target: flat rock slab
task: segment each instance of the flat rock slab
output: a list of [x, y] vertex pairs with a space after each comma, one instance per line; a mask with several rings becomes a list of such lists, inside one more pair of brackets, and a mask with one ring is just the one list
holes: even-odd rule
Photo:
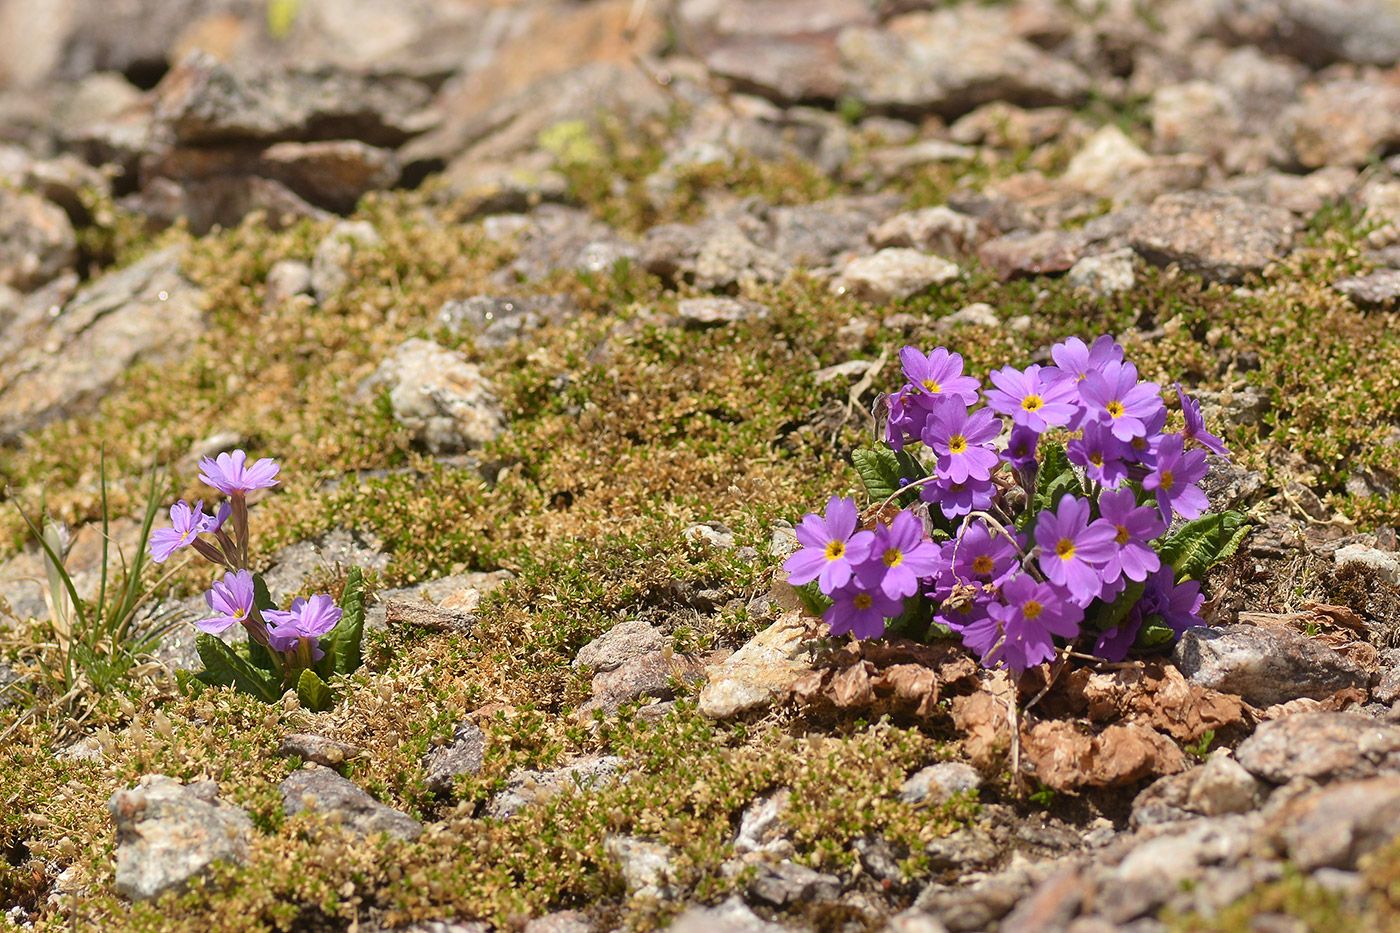
[[1357, 714], [1333, 712], [1314, 712], [1296, 714], [1261, 724], [1253, 735], [1239, 746], [1235, 757], [1241, 766], [1262, 779], [1279, 785], [1301, 776], [1322, 781], [1371, 777], [1382, 771], [1400, 771], [1400, 729]]
[[328, 816], [356, 835], [369, 836], [384, 833], [405, 841], [415, 839], [422, 832], [422, 824], [407, 814], [382, 804], [352, 782], [330, 769], [318, 767], [293, 773], [278, 785], [284, 800], [284, 810], [289, 817], [305, 811], [315, 811]]
[[1286, 853], [1302, 871], [1309, 872], [1325, 867], [1353, 871], [1361, 856], [1390, 843], [1400, 832], [1400, 775], [1391, 774], [1347, 782], [1320, 789], [1291, 801], [1274, 815], [1264, 832], [1269, 842]]
[[961, 271], [956, 264], [940, 257], [905, 248], [886, 248], [870, 256], [858, 258], [847, 264], [836, 284], [858, 298], [876, 302], [901, 301], [933, 286], [947, 283], [959, 277]]
[[453, 791], [456, 778], [460, 775], [476, 775], [483, 766], [487, 741], [484, 732], [474, 723], [464, 721], [455, 728], [452, 743], [427, 753], [423, 761], [426, 783], [429, 789], [438, 794], [449, 794]]
[[1298, 222], [1288, 210], [1248, 202], [1230, 195], [1201, 191], [1162, 195], [1154, 201], [1144, 217], [1129, 232], [1132, 248], [1153, 266], [1175, 265], [1210, 282], [1235, 283], [1287, 255], [1292, 249]]
[[1172, 660], [1192, 683], [1225, 693], [1235, 694], [1254, 706], [1265, 707], [1303, 697], [1321, 700], [1347, 688], [1367, 689], [1370, 675], [1348, 659], [1324, 644], [1288, 629], [1233, 625], [1218, 629], [1203, 627], [1189, 629], [1173, 649]]
[[150, 900], [167, 891], [181, 889], [192, 878], [205, 872], [216, 861], [242, 862], [246, 857], [249, 837], [254, 827], [245, 811], [217, 799], [217, 784], [211, 781], [186, 786], [169, 777], [157, 774], [143, 776], [135, 787], [117, 791], [107, 804], [116, 824], [117, 845], [115, 883], [117, 891], [135, 900]]
[[1345, 277], [1335, 282], [1332, 288], [1349, 298], [1359, 306], [1366, 308], [1375, 308], [1393, 306], [1400, 298], [1400, 270], [1387, 269], [1356, 276]]
[[486, 815], [500, 819], [504, 819], [535, 803], [542, 803], [558, 793], [570, 788], [580, 791], [603, 788], [617, 779], [625, 760], [616, 756], [604, 756], [579, 761], [570, 766], [549, 771], [522, 770], [511, 775], [504, 790], [492, 797], [486, 806]]
[[708, 682], [701, 691], [699, 705], [701, 714], [713, 719], [724, 719], [746, 712], [764, 708], [787, 693], [801, 675], [811, 670], [818, 644], [813, 621], [799, 612], [789, 611], [752, 639], [737, 652], [708, 670]]

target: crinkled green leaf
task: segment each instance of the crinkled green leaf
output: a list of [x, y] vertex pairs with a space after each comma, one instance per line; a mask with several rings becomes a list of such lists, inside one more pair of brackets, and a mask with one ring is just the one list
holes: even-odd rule
[[232, 686], [238, 690], [270, 703], [280, 700], [281, 694], [277, 680], [255, 667], [213, 635], [202, 633], [196, 639], [197, 649], [205, 668], [200, 680], [211, 685]]
[[1176, 532], [1161, 541], [1157, 549], [1163, 563], [1172, 566], [1177, 581], [1188, 579], [1200, 579], [1211, 566], [1234, 555], [1250, 529], [1250, 520], [1242, 513], [1233, 511], [1206, 514], [1184, 525]]
[[1099, 602], [1097, 612], [1090, 617], [1091, 624], [1102, 632], [1119, 626], [1141, 597], [1145, 588], [1144, 583], [1130, 581], [1125, 590], [1116, 597], [1112, 603], [1104, 604]]
[[302, 671], [296, 686], [297, 696], [303, 707], [315, 712], [320, 712], [330, 709], [334, 702], [332, 693], [329, 687], [314, 670], [307, 669]]
[[833, 601], [820, 590], [817, 581], [813, 580], [803, 585], [793, 587], [796, 594], [803, 604], [804, 608], [811, 614], [819, 617], [831, 606]]
[[1135, 642], [1135, 647], [1147, 649], [1159, 647], [1172, 641], [1176, 636], [1175, 630], [1164, 622], [1160, 616], [1153, 615], [1144, 620]]
[[[884, 445], [869, 449], [857, 449], [852, 452], [853, 463], [864, 484], [870, 498], [875, 501], [882, 501], [896, 495], [903, 488], [900, 484], [901, 478], [912, 481], [922, 478], [925, 474], [918, 460], [906, 451], [897, 452]], [[910, 491], [905, 500], [911, 499], [917, 493]]]

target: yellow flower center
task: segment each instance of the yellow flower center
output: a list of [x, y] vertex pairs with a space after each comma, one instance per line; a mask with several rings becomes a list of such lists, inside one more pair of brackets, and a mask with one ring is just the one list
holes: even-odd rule
[[190, 536], [190, 531], [185, 531], [180, 534], [179, 540], [180, 544], [184, 544]]
[[240, 620], [246, 616], [246, 610], [241, 607], [236, 607], [233, 614], [234, 618]]
[[953, 435], [949, 440], [949, 446], [950, 454], [954, 455], [964, 453], [967, 449], [968, 444], [964, 435]]
[[900, 565], [903, 560], [903, 554], [899, 549], [891, 548], [885, 551], [883, 555], [883, 562], [888, 567], [895, 567]]
[[1062, 559], [1067, 561], [1073, 558], [1075, 553], [1075, 544], [1071, 539], [1063, 538], [1056, 544], [1056, 554]]
[[1122, 545], [1127, 543], [1130, 537], [1128, 529], [1125, 526], [1117, 525], [1117, 532], [1115, 536], [1116, 543]]
[[991, 557], [984, 554], [975, 558], [972, 565], [973, 572], [978, 575], [987, 575], [993, 572], [994, 568], [994, 563]]
[[1130, 446], [1136, 451], [1141, 451], [1147, 449], [1147, 443], [1145, 438], [1141, 437], [1134, 437], [1130, 443]]
[[825, 554], [827, 560], [832, 561], [837, 560], [844, 556], [845, 552], [845, 543], [837, 540], [833, 540], [826, 545]]
[[1172, 489], [1174, 484], [1174, 479], [1172, 471], [1163, 471], [1161, 477], [1159, 485], [1162, 490], [1169, 493]]
[[924, 379], [921, 384], [924, 389], [930, 394], [941, 394], [941, 386], [935, 381], [931, 379]]
[[1028, 395], [1023, 399], [1022, 406], [1023, 410], [1030, 412], [1036, 411], [1042, 408], [1044, 404], [1043, 399], [1037, 395]]
[[1023, 606], [1023, 614], [1026, 619], [1032, 620], [1039, 616], [1043, 610], [1043, 606], [1038, 601], [1032, 600], [1028, 600]]
[[1124, 409], [1122, 403], [1116, 399], [1107, 404], [1106, 409], [1112, 418], [1120, 418], [1124, 413]]
[[1089, 460], [1095, 467], [1103, 467], [1103, 457], [1101, 452], [1095, 451], [1089, 455]]
[[865, 593], [858, 593], [853, 600], [853, 605], [860, 610], [867, 610], [871, 607], [873, 600], [869, 594]]

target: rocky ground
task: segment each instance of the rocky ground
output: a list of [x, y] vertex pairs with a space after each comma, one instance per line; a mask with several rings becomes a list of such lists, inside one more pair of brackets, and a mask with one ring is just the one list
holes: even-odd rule
[[[895, 0], [266, 0], [0, 0], [0, 470], [8, 499], [0, 519], [0, 908], [11, 927], [119, 930], [704, 931], [1400, 930], [1400, 487], [1400, 9], [1383, 0], [1021, 0], [997, 4]], [[900, 346], [956, 348], [974, 372], [1040, 359], [1057, 339], [1113, 332], [1148, 379], [1187, 386], [1236, 455], [1211, 464], [1212, 507], [1246, 510], [1255, 524], [1243, 550], [1207, 579], [1205, 620], [1167, 654], [1107, 666], [1078, 661], [1010, 683], [949, 642], [848, 644], [802, 613], [780, 570], [797, 520], [833, 493], [863, 495], [848, 452], [868, 440], [875, 396], [897, 388]], [[327, 713], [178, 687], [176, 672], [199, 667], [183, 621], [134, 667], [94, 667], [73, 695], [56, 688], [38, 552], [14, 505], [47, 510], [81, 529], [69, 564], [85, 597], [97, 594], [103, 466], [115, 543], [134, 541], [152, 460], [170, 467], [160, 495], [199, 498], [198, 457], [239, 446], [283, 462], [283, 485], [253, 504], [254, 558], [276, 599], [339, 587], [358, 564], [374, 587], [365, 663]], [[189, 618], [209, 577], [190, 565], [162, 582], [156, 609]], [[1026, 709], [1013, 744], [1010, 704]]]

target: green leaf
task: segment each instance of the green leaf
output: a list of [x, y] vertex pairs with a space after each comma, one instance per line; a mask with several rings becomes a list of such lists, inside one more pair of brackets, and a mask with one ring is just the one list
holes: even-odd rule
[[[250, 640], [247, 644], [249, 657], [253, 665], [262, 670], [271, 673], [278, 673], [278, 668], [268, 648]], [[277, 607], [272, 600], [264, 578], [259, 574], [253, 574], [254, 594], [254, 604], [261, 613]]]
[[[884, 445], [871, 449], [857, 449], [852, 452], [853, 463], [864, 484], [870, 498], [875, 501], [882, 501], [896, 495], [903, 488], [900, 484], [900, 479], [915, 480], [922, 478], [925, 474], [917, 459], [905, 451], [897, 452]], [[915, 496], [915, 491], [909, 491], [909, 497]]]
[[296, 686], [297, 695], [303, 707], [315, 712], [320, 712], [330, 709], [334, 701], [331, 690], [323, 680], [313, 670], [305, 669], [301, 673]]
[[230, 686], [269, 703], [276, 702], [282, 696], [277, 681], [252, 665], [217, 638], [207, 633], [201, 633], [196, 640], [197, 649], [208, 677], [200, 676], [200, 680], [211, 685]]
[[801, 586], [792, 587], [805, 608], [812, 615], [819, 617], [832, 605], [833, 601], [820, 590], [817, 581], [813, 580]]
[[[365, 612], [363, 593], [363, 575], [359, 567], [352, 567], [348, 573], [340, 604], [343, 614], [341, 619], [326, 638], [320, 639], [328, 658], [333, 659], [333, 673], [347, 675], [354, 673], [362, 663], [361, 648], [364, 628]], [[332, 643], [330, 647], [325, 647], [328, 640]]]
[[1093, 623], [1099, 631], [1106, 631], [1119, 625], [1141, 598], [1145, 588], [1145, 583], [1129, 581], [1128, 585], [1124, 591], [1118, 595], [1112, 603], [1106, 604], [1100, 603], [1098, 611], [1093, 618]]
[[1135, 645], [1140, 648], [1155, 648], [1167, 644], [1176, 638], [1176, 632], [1172, 627], [1166, 624], [1160, 616], [1155, 615], [1145, 618], [1135, 641]]
[[1163, 563], [1172, 566], [1177, 581], [1188, 579], [1200, 579], [1211, 566], [1234, 555], [1250, 529], [1250, 520], [1243, 513], [1232, 511], [1207, 514], [1182, 526], [1177, 532], [1162, 540], [1156, 549]]
[[1084, 492], [1069, 460], [1063, 445], [1054, 442], [1043, 445], [1044, 453], [1038, 470], [1036, 491], [1018, 523], [1018, 530], [1033, 535], [1036, 518], [1042, 510], [1054, 509], [1063, 495], [1068, 493], [1083, 497]]

